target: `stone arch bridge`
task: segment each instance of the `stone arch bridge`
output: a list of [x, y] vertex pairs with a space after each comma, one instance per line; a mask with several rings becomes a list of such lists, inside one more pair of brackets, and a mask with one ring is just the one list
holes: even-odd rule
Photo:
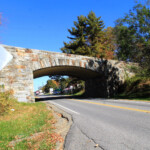
[[0, 84], [1, 90], [12, 90], [15, 97], [18, 98], [18, 101], [29, 102], [35, 102], [33, 88], [33, 79], [43, 76], [50, 75], [65, 75], [74, 76], [79, 78], [85, 80], [85, 85], [86, 95], [92, 97], [109, 97], [114, 95], [117, 93], [118, 89], [123, 82], [126, 77], [126, 75], [130, 76], [134, 75], [128, 70], [130, 64], [121, 61], [111, 60], [105, 60], [84, 56], [53, 52], [40, 50], [31, 49], [1, 45], [4, 49], [12, 55], [12, 59], [5, 66], [0, 72]]

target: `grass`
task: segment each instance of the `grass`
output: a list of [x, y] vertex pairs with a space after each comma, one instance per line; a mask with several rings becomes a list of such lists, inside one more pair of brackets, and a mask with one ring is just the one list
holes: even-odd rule
[[[6, 97], [6, 101], [8, 108], [6, 112], [0, 114], [0, 150], [12, 150], [10, 149], [18, 150], [37, 149], [41, 150], [46, 149], [54, 149], [57, 141], [58, 141], [58, 137], [60, 139], [59, 135], [56, 135], [53, 130], [54, 126], [52, 125], [56, 122], [52, 114], [49, 110], [46, 109], [46, 105], [43, 103], [19, 103], [12, 98], [12, 102], [11, 99], [8, 95], [4, 96], [4, 93], [0, 93], [0, 105], [1, 103], [1, 99], [5, 100], [4, 99], [4, 97]], [[12, 141], [16, 141], [21, 139], [21, 141], [16, 143], [15, 145], [11, 144]], [[34, 136], [32, 137], [34, 138], [28, 138], [30, 137], [36, 133], [38, 135]]]
[[117, 96], [114, 98], [126, 99], [135, 100], [139, 100], [150, 101], [150, 78], [146, 77], [134, 76], [136, 77], [133, 77], [129, 79], [127, 79], [124, 85]]
[[144, 101], [150, 101], [150, 98], [139, 98], [135, 96], [133, 98], [129, 96], [119, 94], [121, 95], [114, 97], [116, 99], [126, 99], [131, 100]]
[[78, 92], [72, 95], [75, 96], [82, 96], [84, 94], [85, 90], [83, 90], [85, 89], [81, 90]]

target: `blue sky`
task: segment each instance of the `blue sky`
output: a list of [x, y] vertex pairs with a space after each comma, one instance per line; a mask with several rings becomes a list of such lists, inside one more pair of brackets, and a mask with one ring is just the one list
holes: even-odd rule
[[[61, 52], [60, 49], [63, 45], [63, 41], [68, 41], [67, 36], [69, 35], [67, 30], [73, 26], [73, 21], [77, 21], [77, 16], [82, 15], [87, 15], [91, 10], [94, 11], [97, 17], [101, 16], [103, 21], [104, 21], [105, 27], [114, 26], [114, 21], [121, 17], [131, 9], [135, 5], [134, 0], [75, 0], [77, 1], [71, 0], [0, 0], [0, 11], [2, 14], [2, 25], [0, 28], [0, 42], [7, 45], [29, 48], [45, 50], [59, 52]], [[41, 85], [46, 84], [47, 77], [42, 77], [44, 78], [34, 80], [34, 84], [35, 90]]]

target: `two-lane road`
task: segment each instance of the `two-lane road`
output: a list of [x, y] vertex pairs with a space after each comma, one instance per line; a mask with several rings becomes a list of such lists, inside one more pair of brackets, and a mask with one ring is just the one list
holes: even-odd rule
[[69, 97], [64, 99], [51, 99], [46, 102], [51, 103], [62, 109], [72, 115], [74, 124], [72, 126], [67, 136], [66, 140], [65, 149], [68, 150], [96, 150], [100, 149], [109, 150], [150, 150], [150, 103], [148, 102], [127, 101], [99, 99], [70, 99]]

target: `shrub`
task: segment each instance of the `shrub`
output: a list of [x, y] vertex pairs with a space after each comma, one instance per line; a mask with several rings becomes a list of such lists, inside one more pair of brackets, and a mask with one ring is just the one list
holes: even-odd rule
[[122, 87], [123, 88], [118, 89], [120, 90], [119, 92], [119, 96], [127, 98], [149, 98], [150, 96], [150, 78], [147, 77], [135, 76], [134, 77], [127, 79]]
[[0, 115], [5, 115], [3, 114], [9, 113], [9, 112], [13, 105], [15, 105], [17, 102], [13, 96], [12, 95], [12, 91], [7, 91], [5, 92], [0, 92]]

